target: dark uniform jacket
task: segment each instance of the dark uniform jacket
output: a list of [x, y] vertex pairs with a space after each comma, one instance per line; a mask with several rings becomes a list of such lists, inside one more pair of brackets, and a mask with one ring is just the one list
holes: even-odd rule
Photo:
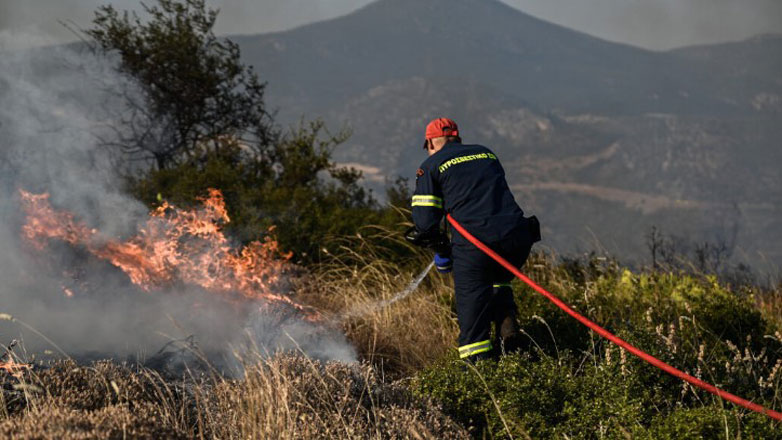
[[[477, 238], [485, 243], [496, 243], [518, 233], [527, 233], [526, 221], [507, 184], [504, 171], [495, 154], [484, 146], [450, 143], [424, 161], [417, 173], [416, 187], [412, 202], [412, 216], [417, 229], [422, 234], [436, 233], [444, 214], [449, 213], [463, 226]], [[453, 243], [462, 244], [468, 242], [457, 232], [453, 230]]]

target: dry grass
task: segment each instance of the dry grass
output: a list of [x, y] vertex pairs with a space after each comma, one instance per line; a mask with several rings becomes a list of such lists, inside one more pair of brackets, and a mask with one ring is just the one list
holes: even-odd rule
[[[452, 291], [450, 278], [431, 273], [413, 294], [387, 307], [376, 307], [406, 288], [411, 279], [430, 262], [431, 254], [409, 248], [407, 262], [393, 259], [406, 243], [388, 231], [373, 228], [371, 234], [339, 239], [336, 254], [329, 254], [312, 274], [298, 283], [297, 298], [320, 309], [332, 325], [340, 326], [365, 362], [357, 364], [323, 363], [299, 356], [254, 357], [245, 360], [245, 375], [237, 380], [208, 375], [172, 379], [147, 369], [100, 362], [87, 367], [63, 360], [48, 368], [24, 373], [20, 379], [0, 375], [0, 438], [278, 438], [282, 439], [339, 438], [467, 438], [469, 434], [430, 402], [411, 396], [404, 384], [391, 379], [410, 377], [455, 348], [457, 327], [451, 304]], [[623, 300], [617, 290], [626, 289], [623, 272], [610, 261], [599, 261], [594, 273], [582, 281], [579, 270], [567, 270], [567, 263], [557, 266], [549, 256], [534, 254], [525, 268], [531, 277], [571, 300], [582, 298], [590, 305], [599, 297], [609, 303], [591, 312], [601, 322], [619, 309], [609, 299]], [[509, 433], [519, 423], [500, 408], [508, 402], [499, 393], [495, 396], [481, 375], [482, 386], [475, 393], [487, 393], [502, 422], [501, 436]], [[760, 375], [764, 387], [778, 389], [782, 362], [748, 352], [752, 362], [760, 360], [767, 363]], [[779, 287], [754, 298], [765, 315], [778, 319], [782, 310]], [[681, 321], [657, 336], [672, 344], [669, 355], [674, 356], [683, 348], [685, 328]], [[632, 284], [634, 295], [655, 295], [654, 285], [642, 289], [640, 281]], [[751, 375], [746, 362], [735, 361], [725, 367], [743, 371]], [[702, 347], [697, 365], [709, 362]], [[610, 349], [605, 350], [606, 365], [610, 365]], [[745, 353], [736, 350], [735, 359], [744, 359]], [[455, 399], [463, 399], [466, 394], [454, 393]], [[444, 373], [451, 383], [451, 371]], [[619, 357], [623, 369], [626, 360]]]
[[73, 361], [62, 361], [35, 373], [26, 373], [15, 388], [26, 388], [25, 405], [8, 411], [0, 419], [0, 438], [100, 439], [121, 438], [214, 438], [345, 439], [466, 438], [466, 433], [429, 402], [414, 398], [402, 387], [382, 382], [373, 368], [366, 364], [322, 363], [298, 356], [281, 356], [266, 360], [259, 358], [246, 367], [245, 376], [237, 381], [216, 377], [178, 379], [165, 379], [153, 371], [105, 362], [98, 362], [89, 367], [78, 366]]
[[[375, 307], [379, 302], [388, 300], [406, 288], [410, 282], [432, 259], [431, 253], [410, 247], [397, 233], [379, 228], [365, 228], [369, 236], [358, 235], [338, 240], [338, 253], [327, 255], [314, 274], [298, 287], [299, 295], [305, 301], [325, 311], [327, 316], [336, 316], [347, 337], [359, 351], [359, 355], [386, 373], [396, 377], [412, 374], [440, 357], [447, 351], [455, 348], [458, 326], [452, 308], [452, 282], [450, 276], [442, 276], [432, 271], [418, 289], [405, 298], [386, 307]], [[401, 247], [407, 247], [413, 257], [402, 263], [393, 263], [393, 255]]]
[[303, 358], [282, 357], [269, 362], [263, 361], [248, 369], [244, 381], [238, 382], [224, 381], [213, 392], [214, 410], [207, 412], [218, 417], [209, 425], [216, 427], [215, 436], [222, 438], [278, 438], [283, 439], [306, 438], [387, 438], [391, 439], [414, 438], [465, 438], [466, 434], [455, 424], [427, 402], [416, 400], [402, 387], [382, 383], [375, 370], [366, 364], [349, 366], [341, 363], [316, 363]]

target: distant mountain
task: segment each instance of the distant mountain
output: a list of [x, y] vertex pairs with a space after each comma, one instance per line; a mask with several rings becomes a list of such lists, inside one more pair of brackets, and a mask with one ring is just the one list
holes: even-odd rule
[[[715, 95], [711, 87], [716, 72], [707, 64], [690, 62], [692, 58], [675, 53], [654, 52], [603, 40], [534, 18], [495, 0], [380, 0], [346, 16], [275, 34], [233, 37], [241, 46], [246, 59], [256, 65], [277, 96], [283, 109], [300, 106], [318, 112], [381, 83], [412, 77], [452, 77], [490, 84], [504, 93], [547, 108], [573, 112], [595, 111], [622, 114], [662, 113], [733, 114], [751, 109], [748, 100], [728, 89], [725, 96]], [[780, 92], [782, 85], [777, 84], [773, 90]]]
[[465, 140], [484, 143], [498, 151], [521, 206], [545, 219], [548, 244], [562, 251], [594, 247], [596, 242], [625, 258], [644, 257], [643, 234], [654, 224], [668, 232], [701, 240], [737, 241], [736, 253], [755, 261], [760, 253], [778, 267], [782, 264], [782, 177], [777, 164], [782, 163], [782, 36], [765, 36], [734, 43], [655, 52], [600, 39], [531, 17], [496, 0], [380, 0], [345, 16], [280, 33], [231, 37], [241, 45], [243, 56], [269, 82], [268, 97], [284, 122], [323, 116], [333, 128], [347, 123], [354, 135], [337, 154], [340, 160], [363, 167], [371, 184], [401, 175], [410, 177], [424, 156], [420, 149], [423, 126], [433, 116], [448, 115], [460, 122]]

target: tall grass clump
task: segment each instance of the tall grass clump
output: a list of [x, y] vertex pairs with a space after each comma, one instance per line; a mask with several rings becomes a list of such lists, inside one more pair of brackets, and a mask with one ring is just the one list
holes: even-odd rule
[[247, 368], [243, 381], [223, 381], [214, 389], [210, 403], [214, 405], [209, 413], [217, 417], [209, 424], [216, 430], [212, 433], [219, 438], [277, 438], [281, 439], [340, 438], [352, 439], [467, 438], [465, 431], [444, 415], [429, 401], [413, 397], [409, 391], [401, 386], [384, 383], [373, 368], [367, 364], [348, 365], [336, 362], [320, 363], [301, 357], [288, 356], [262, 360]]
[[399, 233], [380, 226], [369, 226], [354, 236], [336, 238], [329, 242], [330, 254], [323, 253], [321, 262], [299, 289], [300, 298], [319, 307], [341, 327], [362, 358], [379, 367], [386, 374], [397, 376], [409, 375], [442, 356], [454, 346], [458, 330], [453, 309], [452, 286], [450, 277], [439, 275], [433, 269], [417, 289], [401, 300], [388, 303], [398, 294], [406, 289], [410, 283], [431, 261], [432, 253], [410, 246]]

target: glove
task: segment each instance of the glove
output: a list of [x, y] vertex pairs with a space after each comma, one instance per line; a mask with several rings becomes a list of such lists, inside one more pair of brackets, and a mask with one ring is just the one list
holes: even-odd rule
[[435, 253], [434, 260], [437, 271], [441, 273], [449, 273], [452, 271], [453, 265], [452, 259], [448, 256], [444, 256], [438, 253]]
[[413, 245], [425, 247], [425, 238], [423, 234], [422, 235], [414, 225], [406, 231], [404, 235], [405, 239]]
[[435, 250], [436, 251], [447, 255], [450, 250], [450, 244], [448, 238], [445, 234], [438, 230], [429, 231], [425, 233], [420, 232], [414, 225], [406, 231], [404, 235], [406, 240], [414, 245]]

